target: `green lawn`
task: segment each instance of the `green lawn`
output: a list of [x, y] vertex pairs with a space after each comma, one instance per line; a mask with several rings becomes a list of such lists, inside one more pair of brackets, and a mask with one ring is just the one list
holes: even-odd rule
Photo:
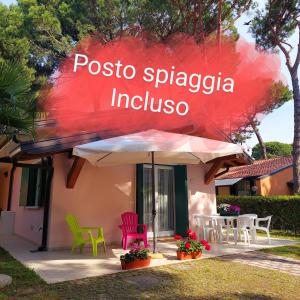
[[[280, 238], [284, 239], [299, 240], [300, 242], [300, 233], [295, 234], [294, 232], [290, 231], [276, 230], [274, 228], [271, 232], [271, 237], [274, 238]], [[266, 237], [266, 234], [264, 233], [259, 233], [258, 231], [258, 235]]]
[[292, 245], [288, 246], [278, 247], [267, 249], [262, 249], [261, 251], [265, 253], [282, 256], [289, 257], [291, 258], [300, 260], [300, 244], [295, 244], [297, 245]]
[[[12, 275], [14, 284], [0, 291], [0, 299], [41, 299], [45, 300], [68, 299], [151, 299], [261, 299], [300, 299], [300, 278], [279, 272], [252, 267], [247, 265], [214, 259], [199, 260], [137, 271], [133, 271], [57, 284], [47, 285], [32, 271], [27, 269], [0, 248], [0, 272]], [[137, 281], [141, 281], [145, 285], [142, 289]]]

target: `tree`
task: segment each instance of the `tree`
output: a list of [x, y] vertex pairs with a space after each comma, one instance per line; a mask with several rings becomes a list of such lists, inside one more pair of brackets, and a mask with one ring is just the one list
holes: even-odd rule
[[[267, 155], [267, 158], [270, 158], [284, 156], [288, 156], [292, 154], [292, 145], [290, 144], [273, 141], [271, 142], [267, 142], [265, 143]], [[256, 144], [252, 149], [252, 157], [255, 159], [265, 159], [265, 158], [261, 150], [260, 144]]]
[[[287, 85], [286, 85], [281, 81], [277, 81], [272, 84], [268, 93], [269, 101], [270, 105], [263, 110], [259, 112], [259, 115], [263, 115], [265, 116], [271, 113], [280, 107], [284, 104], [292, 99], [292, 93]], [[241, 128], [239, 132], [233, 135], [233, 140], [240, 143], [243, 143], [253, 135], [253, 133], [256, 135], [262, 155], [262, 158], [266, 159], [268, 158], [266, 146], [260, 133], [258, 127], [260, 125], [260, 121], [258, 120], [257, 115], [253, 115], [248, 124]]]
[[[265, 6], [265, 10], [257, 10], [254, 19], [252, 20], [250, 30], [256, 41], [257, 46], [267, 51], [276, 51], [279, 49], [284, 54], [286, 65], [292, 81], [294, 105], [294, 131], [293, 154], [293, 166], [294, 188], [294, 193], [300, 193], [300, 95], [298, 73], [300, 58], [300, 4], [299, 0], [269, 0]], [[298, 30], [298, 42], [295, 59], [292, 62], [291, 50], [297, 45], [292, 45], [289, 43], [289, 39], [296, 30]]]
[[199, 0], [168, 0], [164, 1], [158, 0], [68, 0], [18, 0], [18, 5], [10, 6], [9, 10], [17, 10], [20, 14], [25, 40], [29, 42], [29, 66], [35, 69], [38, 76], [49, 76], [55, 71], [60, 61], [66, 57], [70, 51], [82, 37], [88, 34], [100, 33], [108, 41], [112, 39], [123, 30], [133, 27], [140, 27], [154, 34], [161, 39], [165, 39], [171, 34], [177, 32], [184, 32], [195, 36], [201, 41], [207, 36], [216, 32], [222, 22], [222, 33], [238, 37], [234, 22], [242, 13], [250, 8], [253, 0], [222, 0], [222, 10], [218, 10], [220, 0], [207, 1]]
[[35, 103], [36, 95], [31, 92], [31, 79], [27, 75], [27, 71], [22, 64], [16, 63], [0, 62], [0, 135], [6, 134], [4, 135], [12, 136], [21, 133], [33, 133], [33, 125], [35, 113]]
[[10, 7], [8, 7], [0, 3], [0, 62], [11, 61], [18, 61], [23, 67], [24, 71], [26, 71], [28, 77], [32, 80], [34, 79], [34, 69], [28, 66], [29, 57], [30, 41], [26, 38], [24, 30], [24, 18], [20, 8], [14, 5]]

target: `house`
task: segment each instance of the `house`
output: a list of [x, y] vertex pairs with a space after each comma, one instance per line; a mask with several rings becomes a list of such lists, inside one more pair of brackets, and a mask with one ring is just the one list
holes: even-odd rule
[[215, 181], [216, 191], [217, 195], [260, 195], [264, 196], [273, 195], [291, 195], [293, 192], [291, 182], [293, 178], [292, 161], [291, 155], [286, 157], [279, 157], [268, 159], [254, 161], [253, 164], [241, 166], [231, 167], [228, 172], [217, 177]]
[[[126, 211], [137, 211], [141, 222], [150, 225], [151, 219], [149, 165], [145, 164], [127, 164], [105, 167], [96, 167], [83, 159], [72, 156], [72, 150], [76, 145], [80, 145], [110, 137], [108, 133], [90, 133], [84, 132], [70, 135], [61, 133], [57, 134], [55, 122], [50, 120], [37, 122], [37, 134], [34, 140], [21, 136], [11, 140], [1, 140], [0, 149], [0, 207], [2, 211], [0, 218], [0, 227], [5, 228], [4, 216], [11, 215], [12, 231], [16, 234], [37, 244], [39, 250], [66, 248], [70, 247], [72, 238], [65, 221], [66, 213], [72, 213], [77, 216], [79, 223], [85, 226], [103, 226], [107, 243], [121, 243], [121, 233], [118, 227], [121, 221], [119, 216]], [[183, 234], [192, 224], [192, 217], [194, 213], [210, 214], [216, 212], [215, 188], [213, 178], [220, 168], [226, 168], [228, 163], [238, 165], [248, 163], [245, 154], [228, 154], [197, 165], [156, 165], [158, 205], [158, 235], [167, 236], [176, 233]]]

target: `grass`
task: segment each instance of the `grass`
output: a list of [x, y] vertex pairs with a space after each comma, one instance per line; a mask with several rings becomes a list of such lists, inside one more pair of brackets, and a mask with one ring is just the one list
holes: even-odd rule
[[296, 245], [291, 245], [287, 246], [265, 249], [259, 250], [265, 253], [276, 255], [283, 256], [291, 258], [300, 260], [300, 244], [294, 244]]
[[[300, 233], [297, 233], [295, 236], [295, 233], [291, 231], [286, 231], [273, 229], [270, 233], [272, 238], [288, 239], [295, 240], [299, 240], [300, 242]], [[266, 233], [260, 232], [256, 233], [260, 236], [266, 237]]]
[[263, 269], [219, 259], [209, 259], [186, 262], [172, 265], [114, 274], [105, 276], [48, 285], [36, 275], [33, 271], [26, 268], [0, 248], [0, 272], [13, 276], [13, 284], [0, 291], [0, 299], [26, 299], [30, 300], [41, 299], [46, 300], [67, 299], [167, 299], [260, 299], [264, 300], [271, 299], [300, 299], [300, 277], [293, 276], [280, 272]]

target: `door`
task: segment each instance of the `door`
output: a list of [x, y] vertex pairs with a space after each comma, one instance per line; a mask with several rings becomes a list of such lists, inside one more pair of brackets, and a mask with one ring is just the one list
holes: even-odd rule
[[[174, 234], [175, 222], [175, 208], [174, 201], [175, 203], [174, 190], [174, 167], [169, 166], [155, 165], [156, 192], [155, 190], [156, 201], [155, 205], [156, 205], [157, 216], [156, 221], [156, 231], [158, 236], [166, 236]], [[143, 172], [143, 176], [144, 180], [143, 185], [143, 202], [144, 200], [143, 207], [144, 223], [147, 223], [149, 235], [150, 237], [153, 230], [152, 227], [152, 188], [151, 165], [144, 165]]]

